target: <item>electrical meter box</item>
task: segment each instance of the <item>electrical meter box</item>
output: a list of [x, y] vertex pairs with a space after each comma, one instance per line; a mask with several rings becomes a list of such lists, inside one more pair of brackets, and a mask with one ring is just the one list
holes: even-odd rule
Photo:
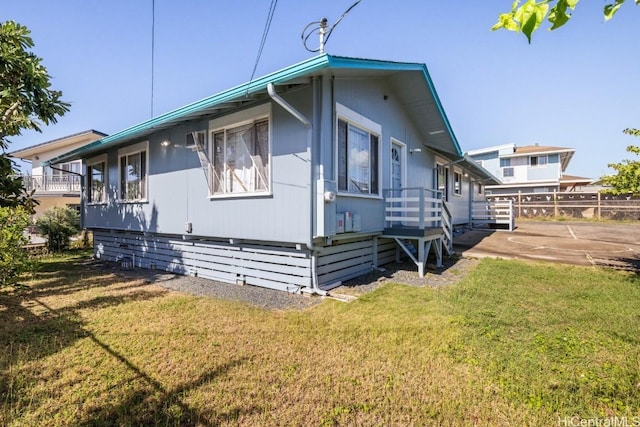
[[357, 213], [354, 213], [353, 216], [353, 226], [352, 230], [355, 232], [360, 232], [362, 229], [362, 219], [361, 214]]
[[345, 212], [344, 213], [344, 231], [347, 232], [352, 232], [353, 230], [353, 212], [347, 211]]

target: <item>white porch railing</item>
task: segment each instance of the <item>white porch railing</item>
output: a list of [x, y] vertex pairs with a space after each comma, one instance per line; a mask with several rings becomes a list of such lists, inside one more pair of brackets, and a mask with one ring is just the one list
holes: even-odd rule
[[515, 221], [514, 217], [513, 204], [512, 200], [503, 200], [499, 201], [480, 201], [472, 202], [471, 219], [471, 226], [475, 227], [483, 225], [484, 226], [491, 224], [502, 225], [507, 227], [501, 227], [512, 231], [515, 227]]
[[449, 256], [453, 254], [453, 233], [452, 216], [451, 209], [448, 202], [443, 201], [442, 222], [442, 226], [444, 234], [443, 245]]
[[398, 189], [384, 189], [386, 228], [403, 227], [414, 227], [420, 229], [442, 227], [443, 220], [442, 218], [443, 202], [440, 191], [417, 187], [410, 187]]
[[[393, 238], [398, 245], [417, 266], [419, 277], [424, 276], [428, 254], [433, 248], [436, 258], [436, 266], [441, 267], [445, 231], [448, 227], [450, 233], [450, 217], [442, 199], [442, 193], [437, 190], [433, 190], [420, 187], [392, 189], [384, 189], [385, 213], [386, 226], [383, 236]], [[414, 241], [417, 245], [417, 250], [412, 250], [413, 246], [409, 246], [408, 241]], [[397, 259], [399, 259], [399, 252], [397, 252]]]
[[32, 175], [22, 175], [24, 188], [29, 192], [33, 190], [37, 193], [56, 192], [75, 192], [80, 193], [81, 189], [81, 177], [77, 175], [67, 174], [62, 176]]

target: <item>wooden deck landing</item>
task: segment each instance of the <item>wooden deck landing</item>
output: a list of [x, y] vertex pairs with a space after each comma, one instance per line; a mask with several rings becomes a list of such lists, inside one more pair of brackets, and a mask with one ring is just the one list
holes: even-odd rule
[[383, 236], [393, 238], [393, 237], [404, 238], [408, 239], [421, 237], [422, 238], [440, 238], [444, 233], [442, 227], [428, 227], [421, 229], [419, 227], [403, 226], [393, 226], [395, 227], [385, 228], [383, 232]]
[[[399, 247], [407, 254], [417, 267], [419, 276], [423, 278], [425, 270], [427, 258], [432, 247], [436, 257], [436, 263], [438, 267], [442, 267], [442, 251], [443, 247], [444, 231], [442, 227], [427, 227], [423, 228], [406, 226], [396, 226], [385, 229], [380, 237], [383, 238], [393, 238]], [[407, 241], [416, 241], [417, 252], [411, 248]], [[399, 251], [396, 256], [399, 261]]]

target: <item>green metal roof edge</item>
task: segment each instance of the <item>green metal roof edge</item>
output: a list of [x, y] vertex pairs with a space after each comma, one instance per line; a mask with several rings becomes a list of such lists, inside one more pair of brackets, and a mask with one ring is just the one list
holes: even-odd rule
[[458, 155], [462, 156], [463, 152], [448, 119], [431, 78], [426, 65], [423, 65], [423, 71], [425, 79], [428, 85], [437, 107], [440, 114], [443, 120], [449, 134], [455, 146]]
[[293, 79], [328, 66], [330, 62], [329, 55], [324, 54], [309, 59], [288, 67], [216, 94], [163, 114], [133, 126], [47, 161], [42, 164], [46, 166], [63, 161], [67, 158], [74, 157], [103, 146], [109, 146], [136, 136], [155, 127], [180, 118], [194, 112], [215, 106], [224, 102], [236, 99], [246, 94], [251, 94], [265, 89], [268, 83], [276, 83]]
[[364, 59], [341, 57], [334, 57], [330, 58], [330, 68], [338, 68], [342, 66], [346, 68], [363, 69], [398, 70], [399, 71], [422, 71], [423, 75], [448, 132], [454, 144], [458, 155], [462, 156], [463, 152], [450, 124], [427, 68], [426, 64], [420, 63], [411, 63]]
[[421, 71], [451, 138], [459, 155], [462, 155], [462, 151], [448, 120], [438, 96], [425, 64], [400, 62], [333, 56], [326, 54], [322, 54], [224, 91], [150, 119], [52, 159], [42, 163], [46, 166], [62, 162], [69, 158], [76, 157], [100, 147], [105, 147], [119, 143], [136, 136], [155, 127], [184, 117], [191, 113], [215, 106], [224, 102], [234, 100], [245, 94], [251, 94], [266, 89], [268, 83], [279, 83], [303, 76], [323, 68], [342, 68], [376, 70]]

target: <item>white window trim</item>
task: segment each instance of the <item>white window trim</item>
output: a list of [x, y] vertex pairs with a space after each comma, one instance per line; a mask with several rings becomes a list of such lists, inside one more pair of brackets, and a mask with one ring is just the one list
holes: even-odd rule
[[[433, 172], [434, 172], [432, 185], [434, 189], [441, 192], [441, 196], [443, 200], [447, 201], [449, 194], [451, 189], [452, 181], [451, 172], [450, 161], [444, 158], [436, 157]], [[440, 190], [438, 181], [439, 177], [438, 170], [440, 168], [444, 169], [444, 176], [445, 180], [444, 184], [445, 188], [444, 191]], [[447, 187], [447, 182], [450, 184]]]
[[[122, 148], [118, 150], [118, 187], [117, 202], [123, 204], [131, 204], [148, 203], [149, 197], [149, 141], [142, 141], [142, 142], [134, 144], [130, 146]], [[121, 184], [122, 185], [121, 157], [135, 154], [145, 152], [145, 173], [146, 177], [145, 182], [145, 192], [146, 198], [131, 200], [121, 198], [122, 192]]]
[[[452, 194], [457, 197], [463, 197], [463, 190], [464, 174], [461, 170], [454, 168], [453, 171], [453, 192]], [[457, 174], [460, 178], [459, 185], [459, 190], [457, 193], [456, 190], [455, 186], [456, 180], [456, 176]]]
[[104, 163], [104, 181], [105, 189], [103, 199], [102, 201], [91, 201], [87, 201], [87, 205], [91, 206], [94, 205], [102, 205], [107, 204], [108, 196], [108, 182], [109, 184], [108, 175], [108, 158], [106, 153], [87, 160], [86, 163], [86, 184], [85, 188], [87, 193], [87, 200], [88, 200], [88, 196], [91, 190], [90, 185], [90, 177], [88, 173], [88, 168], [92, 166], [100, 163]]
[[[258, 197], [268, 197], [273, 195], [272, 151], [273, 124], [271, 103], [266, 103], [261, 105], [227, 115], [210, 121], [206, 144], [210, 162], [213, 163], [213, 136], [217, 132], [222, 130], [250, 124], [263, 119], [268, 119], [268, 166], [269, 182], [267, 191], [261, 191], [215, 194], [211, 194], [209, 189], [208, 199], [230, 199]], [[213, 170], [213, 164], [210, 166]]]
[[346, 191], [338, 190], [337, 195], [343, 197], [348, 197], [370, 199], [382, 199], [382, 162], [383, 156], [381, 155], [383, 142], [382, 139], [382, 126], [370, 119], [350, 109], [342, 104], [336, 102], [335, 134], [334, 137], [334, 156], [335, 174], [334, 178], [336, 183], [338, 182], [338, 152], [337, 148], [338, 140], [338, 128], [337, 123], [340, 118], [370, 133], [378, 136], [378, 164], [377, 168], [378, 178], [378, 193], [372, 194], [353, 193]]

